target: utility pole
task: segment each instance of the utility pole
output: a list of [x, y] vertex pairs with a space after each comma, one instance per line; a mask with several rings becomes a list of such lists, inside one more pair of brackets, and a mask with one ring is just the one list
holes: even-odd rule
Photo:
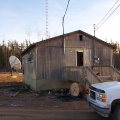
[[62, 23], [63, 31], [63, 35], [64, 47], [64, 55], [65, 53], [65, 44], [64, 31], [64, 20], [68, 7], [70, 0], [68, 0], [68, 2], [66, 10], [64, 15], [62, 19]]
[[95, 65], [96, 53], [95, 46], [96, 48], [95, 43], [95, 23], [94, 26], [94, 59], [93, 57], [94, 61], [93, 59]]
[[63, 33], [63, 37], [64, 47], [64, 55], [65, 53], [65, 44], [64, 31], [64, 19], [65, 15], [62, 20]]

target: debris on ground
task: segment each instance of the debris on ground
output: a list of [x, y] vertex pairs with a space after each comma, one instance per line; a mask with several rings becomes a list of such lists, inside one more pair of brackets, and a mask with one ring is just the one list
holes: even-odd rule
[[69, 89], [54, 89], [50, 90], [47, 90], [39, 92], [44, 95], [48, 94], [51, 95], [62, 95], [69, 94]]
[[56, 99], [58, 99], [62, 102], [69, 102], [74, 101], [78, 101], [82, 99], [80, 96], [76, 97], [69, 95], [64, 95], [62, 96], [58, 96], [58, 98]]
[[9, 91], [14, 92], [16, 92], [10, 96], [13, 97], [14, 97], [18, 95], [19, 93], [24, 92], [31, 90], [30, 87], [31, 86], [26, 85], [22, 85], [20, 86], [14, 87], [10, 89], [9, 90]]
[[19, 91], [14, 94], [10, 96], [13, 97], [17, 96], [20, 91]]
[[71, 96], [69, 92], [69, 89], [65, 89], [61, 88], [63, 89], [56, 89], [58, 90], [55, 89], [51, 90], [47, 90], [39, 92], [38, 94], [41, 96], [49, 96], [49, 98], [59, 100], [62, 102], [66, 102], [75, 101], [80, 101], [78, 100], [83, 99], [85, 98], [81, 95], [80, 95], [77, 97]]
[[77, 98], [70, 96], [69, 89], [65, 89], [63, 88], [59, 89], [47, 90], [39, 92], [34, 92], [34, 91], [30, 89], [30, 87], [22, 83], [22, 74], [20, 79], [17, 78], [19, 78], [18, 76], [15, 80], [14, 78], [13, 81], [7, 78], [8, 75], [4, 74], [5, 75], [0, 75], [0, 82], [1, 80], [0, 87], [0, 107], [3, 108], [12, 108], [19, 109], [23, 108], [31, 109], [46, 110], [82, 110], [87, 110], [91, 109], [87, 106], [86, 105], [86, 100], [81, 98], [81, 96]]

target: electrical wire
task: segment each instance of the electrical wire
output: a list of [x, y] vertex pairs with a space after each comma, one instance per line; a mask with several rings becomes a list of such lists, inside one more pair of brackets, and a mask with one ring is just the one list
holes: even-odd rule
[[106, 22], [109, 18], [120, 6], [120, 3], [114, 10], [105, 20], [99, 27], [96, 27], [98, 28], [94, 31], [96, 31]]
[[96, 27], [97, 28], [106, 17], [107, 17], [111, 10], [112, 10], [119, 0], [117, 0], [112, 7], [105, 16], [99, 23]]

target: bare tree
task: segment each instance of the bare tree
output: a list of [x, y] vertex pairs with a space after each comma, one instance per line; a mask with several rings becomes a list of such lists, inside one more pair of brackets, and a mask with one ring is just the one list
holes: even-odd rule
[[41, 39], [41, 32], [38, 26], [37, 25], [36, 34], [37, 32], [38, 41], [42, 40]]
[[27, 39], [30, 41], [32, 34], [32, 32], [30, 28], [26, 31], [27, 37]]

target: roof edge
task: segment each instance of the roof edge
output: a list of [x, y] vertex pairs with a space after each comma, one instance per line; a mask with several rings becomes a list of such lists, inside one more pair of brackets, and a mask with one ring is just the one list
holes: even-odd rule
[[[77, 33], [81, 33], [90, 37], [100, 42], [101, 42], [114, 49], [116, 49], [115, 45], [111, 45], [111, 44], [104, 41], [98, 38], [83, 31], [79, 30], [76, 30], [78, 31], [74, 31], [69, 33], [64, 34], [64, 36], [67, 36], [71, 34]], [[60, 36], [56, 36], [45, 40], [34, 43], [28, 46], [22, 53], [23, 56], [27, 51], [28, 51], [35, 47], [36, 45], [37, 44], [45, 42], [49, 40], [54, 40], [52, 39], [63, 37], [63, 35], [58, 35]]]

